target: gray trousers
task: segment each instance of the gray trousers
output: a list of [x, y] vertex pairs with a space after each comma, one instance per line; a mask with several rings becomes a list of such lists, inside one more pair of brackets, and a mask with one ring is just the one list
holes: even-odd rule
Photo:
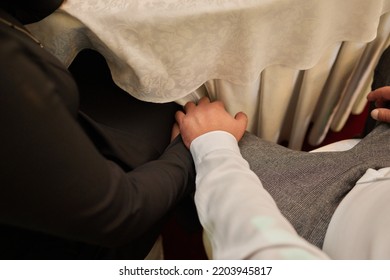
[[[292, 224], [299, 235], [320, 248], [322, 247], [327, 228], [334, 212], [341, 201], [354, 186], [358, 179], [370, 168], [377, 169], [390, 166], [390, 124], [379, 124], [353, 148], [347, 151], [339, 152], [325, 152], [311, 153], [291, 150], [282, 146], [263, 140], [247, 132], [239, 143], [242, 155], [249, 163], [251, 168], [260, 179], [264, 187], [273, 197], [282, 213]], [[373, 88], [389, 85], [390, 77], [389, 73], [390, 67], [390, 51], [388, 48], [383, 55], [376, 69]]]

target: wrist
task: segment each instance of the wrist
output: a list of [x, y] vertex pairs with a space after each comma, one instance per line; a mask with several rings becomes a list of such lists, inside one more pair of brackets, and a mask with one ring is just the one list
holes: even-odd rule
[[225, 131], [215, 130], [216, 131], [211, 131], [201, 135], [195, 138], [191, 143], [190, 147], [190, 151], [194, 159], [195, 163], [200, 162], [203, 157], [207, 154], [214, 151], [221, 150], [229, 150], [234, 152], [240, 154], [240, 152], [236, 138], [230, 133]]

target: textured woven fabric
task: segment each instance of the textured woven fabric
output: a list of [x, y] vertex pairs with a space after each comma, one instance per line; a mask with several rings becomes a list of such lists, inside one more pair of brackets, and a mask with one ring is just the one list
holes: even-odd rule
[[354, 186], [357, 180], [370, 168], [376, 169], [390, 166], [390, 146], [388, 142], [390, 131], [388, 124], [382, 124], [377, 127], [357, 145], [348, 151], [338, 152], [326, 152], [310, 153], [291, 150], [260, 139], [247, 133], [240, 143], [241, 152], [243, 156], [250, 164], [251, 169], [256, 173], [262, 182], [265, 189], [272, 195], [281, 211], [292, 224], [299, 234], [313, 244], [321, 248], [323, 243], [328, 225], [336, 208], [344, 197]]

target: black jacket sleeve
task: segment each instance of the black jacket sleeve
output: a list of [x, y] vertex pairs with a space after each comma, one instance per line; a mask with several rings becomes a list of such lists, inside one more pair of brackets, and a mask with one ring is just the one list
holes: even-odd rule
[[130, 242], [141, 235], [166, 214], [184, 195], [193, 190], [195, 173], [191, 155], [178, 137], [157, 160], [146, 163], [129, 172], [125, 172], [118, 165], [102, 156], [76, 120], [77, 108], [77, 93], [69, 74], [66, 70], [36, 55], [31, 46], [25, 46], [15, 43], [2, 33], [0, 33], [1, 50], [0, 119], [1, 138], [0, 147], [0, 223], [85, 242], [107, 246], [119, 246]]

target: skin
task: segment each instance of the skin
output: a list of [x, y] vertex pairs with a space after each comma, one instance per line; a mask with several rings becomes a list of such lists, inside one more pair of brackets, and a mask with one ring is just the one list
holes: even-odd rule
[[196, 104], [193, 102], [188, 102], [184, 107], [184, 112], [178, 111], [175, 116], [183, 141], [188, 149], [194, 139], [208, 132], [219, 130], [232, 134], [238, 142], [242, 137], [246, 129], [248, 121], [247, 116], [242, 112], [238, 113], [233, 117], [227, 112], [222, 102], [218, 101], [211, 102], [208, 97], [204, 97]]
[[385, 108], [386, 104], [390, 99], [390, 86], [386, 86], [373, 91], [368, 94], [367, 99], [367, 100], [371, 102], [375, 102], [375, 104], [377, 108], [372, 111], [371, 113], [371, 117], [376, 120], [379, 121], [390, 123], [390, 109]]

